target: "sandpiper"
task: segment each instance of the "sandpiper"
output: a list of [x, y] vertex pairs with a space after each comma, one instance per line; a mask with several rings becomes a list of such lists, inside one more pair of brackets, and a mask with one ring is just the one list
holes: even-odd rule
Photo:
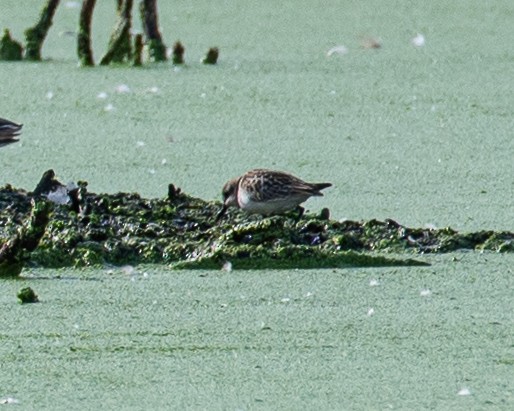
[[13, 122], [6, 119], [0, 118], [0, 147], [19, 141], [19, 140], [14, 137], [18, 137], [24, 124], [17, 124]]
[[296, 208], [300, 211], [300, 217], [303, 213], [303, 208], [299, 205], [312, 196], [323, 196], [320, 190], [330, 187], [332, 183], [308, 183], [290, 174], [283, 172], [264, 169], [255, 169], [245, 173], [241, 176], [228, 181], [224, 186], [222, 191], [223, 197], [223, 207], [217, 217], [217, 221], [224, 215], [229, 206], [237, 207], [250, 213], [254, 213], [264, 215], [280, 214]]

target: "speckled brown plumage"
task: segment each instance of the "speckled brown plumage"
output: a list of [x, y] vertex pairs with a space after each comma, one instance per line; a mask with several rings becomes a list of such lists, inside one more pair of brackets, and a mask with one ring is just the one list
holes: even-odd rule
[[231, 180], [226, 183], [223, 188], [223, 194], [224, 206], [219, 216], [220, 218], [228, 207], [232, 206], [240, 208], [248, 212], [265, 215], [280, 214], [296, 208], [302, 203], [312, 196], [322, 196], [321, 190], [332, 185], [329, 183], [308, 183], [290, 174], [283, 172], [264, 169], [254, 169], [237, 178]]

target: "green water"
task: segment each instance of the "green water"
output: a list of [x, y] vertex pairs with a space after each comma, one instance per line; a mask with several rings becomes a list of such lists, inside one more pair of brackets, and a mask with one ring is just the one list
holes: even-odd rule
[[[514, 405], [513, 263], [513, 255], [467, 253], [426, 258], [435, 264], [427, 268], [401, 268], [288, 271], [176, 272], [156, 267], [140, 267], [135, 270], [58, 271], [42, 270], [26, 272], [27, 279], [1, 282], [0, 309], [2, 313], [0, 395], [15, 398], [24, 409], [221, 409], [227, 410], [268, 409], [511, 409]], [[18, 289], [30, 285], [39, 296], [41, 303], [21, 305], [15, 301]], [[464, 387], [470, 391], [468, 396], [457, 395]]]
[[[114, 68], [78, 69], [76, 63], [74, 38], [66, 32], [75, 30], [79, 11], [61, 4], [42, 54], [50, 60], [40, 64], [0, 63], [0, 116], [25, 123], [22, 142], [0, 149], [0, 181], [33, 190], [43, 171], [52, 167], [61, 181], [85, 179], [93, 192], [139, 191], [143, 196], [164, 197], [170, 182], [201, 198], [216, 199], [225, 180], [256, 166], [288, 170], [308, 180], [333, 182], [325, 197], [308, 201], [307, 209], [330, 208], [334, 219], [392, 218], [408, 226], [451, 226], [459, 230], [514, 230], [514, 180], [512, 176], [514, 64], [511, 1], [370, 1], [159, 2], [161, 27], [168, 46], [180, 39], [186, 47], [186, 67], [176, 70], [169, 65], [147, 66], [142, 69]], [[433, 257], [429, 268], [232, 272], [173, 272], [163, 268], [138, 268], [133, 276], [116, 270], [25, 271], [26, 280], [0, 282], [0, 398], [14, 397], [20, 404], [4, 407], [20, 409], [425, 409], [514, 409], [513, 256], [468, 253]], [[18, 40], [39, 13], [32, 0], [2, 0], [0, 28], [8, 27]], [[99, 61], [113, 24], [114, 2], [99, 2], [93, 21], [95, 60]], [[16, 301], [16, 292], [28, 284], [39, 294], [41, 303], [21, 306]], [[205, 67], [198, 62], [212, 45], [221, 48], [217, 67]], [[383, 47], [379, 50], [365, 50], [358, 45], [362, 36], [380, 37]], [[349, 54], [327, 58], [328, 49], [344, 44]], [[426, 47], [414, 48], [409, 42], [419, 32], [426, 37]], [[116, 86], [127, 84], [130, 93], [116, 93]], [[457, 395], [466, 388], [472, 395]]]

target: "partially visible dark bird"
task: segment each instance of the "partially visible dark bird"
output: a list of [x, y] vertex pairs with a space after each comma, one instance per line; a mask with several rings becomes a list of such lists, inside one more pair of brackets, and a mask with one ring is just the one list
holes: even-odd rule
[[16, 137], [20, 135], [23, 124], [18, 124], [13, 122], [6, 119], [0, 118], [0, 147], [19, 141]]

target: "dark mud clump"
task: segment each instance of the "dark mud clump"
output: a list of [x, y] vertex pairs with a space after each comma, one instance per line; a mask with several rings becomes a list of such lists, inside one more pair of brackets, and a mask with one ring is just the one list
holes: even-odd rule
[[[165, 198], [146, 199], [135, 193], [95, 194], [87, 191], [87, 183], [80, 181], [76, 187], [65, 187], [54, 178], [53, 172], [48, 171], [33, 193], [7, 186], [0, 188], [0, 247], [4, 248], [15, 238], [24, 236], [26, 232], [35, 233], [31, 241], [19, 249], [20, 254], [10, 260], [18, 265], [16, 272], [25, 264], [44, 267], [76, 267], [106, 264], [118, 265], [148, 263], [169, 264], [177, 268], [220, 268], [227, 260], [237, 269], [286, 268], [321, 268], [355, 266], [426, 265], [423, 261], [400, 258], [391, 258], [390, 254], [404, 254], [441, 253], [462, 250], [487, 250], [512, 253], [514, 233], [486, 231], [462, 234], [449, 228], [439, 229], [407, 228], [392, 220], [381, 221], [373, 220], [361, 222], [329, 220], [327, 210], [318, 215], [308, 214], [299, 219], [294, 215], [268, 217], [250, 216], [237, 209], [231, 209], [223, 220], [216, 224], [216, 217], [222, 203], [205, 201], [188, 195], [171, 185]], [[0, 276], [8, 272], [9, 261], [2, 258], [0, 253]], [[34, 226], [35, 215], [39, 215], [42, 224]]]

